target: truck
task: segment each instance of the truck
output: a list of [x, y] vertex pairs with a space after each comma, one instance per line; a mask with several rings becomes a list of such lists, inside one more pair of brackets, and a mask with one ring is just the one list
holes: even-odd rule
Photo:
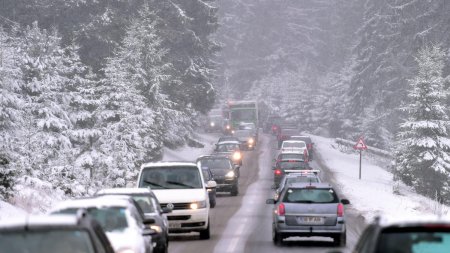
[[235, 129], [239, 129], [239, 125], [242, 123], [253, 123], [257, 129], [259, 127], [258, 114], [258, 106], [256, 101], [229, 101], [228, 104], [231, 128]]

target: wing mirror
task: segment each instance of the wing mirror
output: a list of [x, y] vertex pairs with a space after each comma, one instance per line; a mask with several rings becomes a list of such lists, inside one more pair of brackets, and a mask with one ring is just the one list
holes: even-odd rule
[[341, 199], [341, 203], [345, 205], [351, 204], [349, 203], [351, 202], [347, 199]]
[[153, 218], [145, 218], [143, 222], [145, 225], [151, 225], [155, 223], [155, 219]]
[[207, 189], [216, 188], [217, 187], [217, 183], [214, 181], [208, 181], [206, 187]]

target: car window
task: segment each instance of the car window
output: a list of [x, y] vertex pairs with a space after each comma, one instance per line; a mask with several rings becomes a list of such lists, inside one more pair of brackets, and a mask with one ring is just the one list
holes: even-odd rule
[[306, 143], [304, 142], [283, 142], [283, 143], [282, 147], [285, 148], [304, 148], [306, 147]]
[[285, 161], [279, 162], [277, 167], [283, 170], [300, 169], [298, 170], [306, 169], [308, 168], [306, 163], [303, 161], [299, 161], [296, 160], [292, 161]]
[[336, 194], [333, 189], [327, 188], [289, 188], [286, 192], [284, 197], [283, 202], [290, 203], [338, 203], [338, 199]]
[[133, 196], [133, 198], [138, 204], [141, 209], [144, 213], [152, 213], [156, 212], [156, 211], [153, 206], [151, 202], [151, 198], [147, 196], [141, 195], [143, 196]]
[[210, 180], [211, 180], [210, 173], [208, 169], [206, 169], [202, 168], [203, 178], [204, 176], [204, 181], [206, 182]]
[[303, 160], [303, 154], [289, 154], [283, 153], [285, 154], [281, 154], [278, 156], [278, 160], [287, 160], [294, 159], [292, 160], [298, 159]]
[[443, 253], [448, 253], [450, 249], [450, 229], [438, 230], [421, 231], [421, 229], [416, 229], [410, 230], [409, 228], [403, 229], [389, 229], [381, 232], [378, 242], [376, 253], [389, 252], [422, 253], [422, 252]]
[[230, 169], [231, 165], [229, 160], [227, 159], [204, 159], [200, 160], [200, 165], [203, 169], [205, 167], [210, 169], [213, 170], [219, 169], [220, 170], [226, 169]]
[[[128, 227], [128, 223], [126, 217], [126, 209], [123, 207], [106, 207], [104, 208], [87, 208], [87, 212], [100, 224], [104, 231], [108, 232], [117, 231], [123, 231]], [[64, 214], [76, 214], [79, 208], [67, 208], [69, 209], [63, 209], [55, 213]]]
[[53, 228], [50, 230], [41, 229], [43, 230], [19, 231], [3, 231], [0, 235], [0, 243], [2, 252], [13, 253], [24, 253], [28, 252], [39, 253], [95, 253], [92, 241], [87, 231], [79, 229], [74, 230], [64, 229], [55, 229]]
[[148, 167], [143, 170], [141, 178], [139, 184], [140, 187], [146, 187], [150, 186], [152, 189], [198, 189], [203, 187], [203, 184], [200, 173], [197, 167], [189, 166], [175, 166], [173, 167]]
[[219, 145], [218, 145], [216, 150], [219, 152], [228, 152], [236, 150], [240, 147], [239, 146], [238, 144], [221, 144]]

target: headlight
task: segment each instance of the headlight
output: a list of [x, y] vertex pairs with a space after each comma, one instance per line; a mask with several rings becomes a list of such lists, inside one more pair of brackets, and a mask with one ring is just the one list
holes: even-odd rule
[[151, 229], [155, 230], [157, 233], [161, 233], [162, 232], [162, 228], [160, 226], [156, 225], [151, 225], [150, 228]]
[[214, 121], [213, 123], [212, 121], [210, 124], [211, 127], [214, 127], [215, 125]]
[[231, 128], [230, 125], [226, 125], [226, 129], [229, 130]]
[[234, 171], [230, 171], [224, 176], [228, 178], [233, 178], [235, 175]]
[[251, 137], [248, 141], [249, 144], [253, 144], [254, 143], [254, 139], [252, 138]]
[[242, 158], [240, 152], [235, 152], [233, 155], [233, 159], [236, 160], [240, 160]]
[[206, 208], [206, 201], [201, 201], [197, 202], [194, 202], [190, 204], [190, 208], [195, 210], [196, 209]]

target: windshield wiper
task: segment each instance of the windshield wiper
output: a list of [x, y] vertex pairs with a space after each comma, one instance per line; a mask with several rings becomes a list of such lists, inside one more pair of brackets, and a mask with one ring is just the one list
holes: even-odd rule
[[191, 185], [190, 185], [174, 181], [165, 181], [170, 184], [182, 186], [190, 188], [195, 188]]
[[146, 180], [144, 180], [144, 182], [152, 185], [158, 187], [166, 189], [168, 188], [164, 186], [152, 181]]

